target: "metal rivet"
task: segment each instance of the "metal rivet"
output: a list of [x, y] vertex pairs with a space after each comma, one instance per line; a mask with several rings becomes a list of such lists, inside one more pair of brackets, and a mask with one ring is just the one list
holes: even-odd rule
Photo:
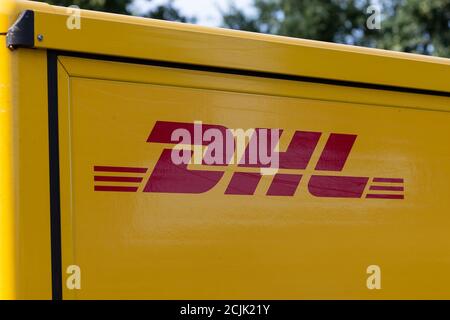
[[42, 42], [44, 38], [45, 37], [41, 34], [40, 33], [37, 37], [38, 41]]

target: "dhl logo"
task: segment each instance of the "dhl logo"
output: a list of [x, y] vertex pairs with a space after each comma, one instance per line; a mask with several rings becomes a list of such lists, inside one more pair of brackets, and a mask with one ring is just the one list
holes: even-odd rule
[[[148, 143], [173, 144], [178, 147], [163, 150], [154, 168], [142, 189], [144, 193], [198, 194], [207, 192], [214, 188], [226, 173], [217, 166], [233, 164], [233, 155], [238, 159], [237, 168], [260, 168], [262, 172], [246, 172], [237, 170], [233, 174], [230, 182], [225, 191], [225, 195], [253, 195], [264, 173], [263, 169], [273, 169], [275, 164], [277, 169], [305, 170], [309, 164], [323, 132], [296, 131], [285, 152], [278, 152], [276, 148], [283, 131], [278, 129], [252, 129], [249, 139], [242, 152], [237, 152], [236, 135], [234, 131], [219, 125], [157, 121], [147, 140]], [[306, 176], [302, 174], [279, 173], [275, 169], [271, 183], [266, 193], [267, 196], [294, 196], [301, 179], [308, 179], [307, 188], [311, 196], [323, 198], [362, 198], [367, 187], [365, 198], [372, 199], [404, 199], [404, 178], [345, 176], [335, 174], [343, 170], [357, 137], [353, 134], [330, 133], [314, 169], [316, 173]], [[94, 191], [109, 192], [138, 192], [149, 168], [138, 167], [94, 166]], [[200, 164], [218, 170], [204, 170], [190, 169], [188, 165], [200, 155]], [[233, 144], [220, 142], [224, 136]], [[117, 176], [124, 173], [128, 176]], [[187, 144], [191, 148], [186, 149]], [[102, 185], [106, 182], [110, 185]]]

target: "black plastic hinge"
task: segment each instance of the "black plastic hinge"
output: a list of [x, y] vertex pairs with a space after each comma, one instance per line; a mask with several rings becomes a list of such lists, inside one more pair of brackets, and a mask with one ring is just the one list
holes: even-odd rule
[[34, 11], [30, 10], [26, 10], [21, 13], [16, 21], [9, 29], [6, 37], [7, 47], [13, 50], [20, 47], [29, 48], [34, 48]]

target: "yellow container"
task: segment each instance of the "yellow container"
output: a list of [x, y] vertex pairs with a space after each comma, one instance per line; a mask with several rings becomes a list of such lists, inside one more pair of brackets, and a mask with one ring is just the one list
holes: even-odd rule
[[[445, 59], [235, 31], [56, 7], [27, 1], [2, 1], [0, 5], [0, 32], [9, 31], [0, 50], [0, 299], [239, 299], [450, 299], [450, 266], [450, 60]], [[278, 133], [275, 153], [279, 162], [273, 171], [264, 171], [262, 163], [240, 163], [235, 151], [221, 164], [204, 163], [214, 137], [226, 138], [232, 130], [249, 130], [252, 139], [261, 138], [262, 127]], [[194, 136], [180, 145], [174, 136], [176, 129]], [[190, 163], [174, 163], [173, 154], [185, 152]]]

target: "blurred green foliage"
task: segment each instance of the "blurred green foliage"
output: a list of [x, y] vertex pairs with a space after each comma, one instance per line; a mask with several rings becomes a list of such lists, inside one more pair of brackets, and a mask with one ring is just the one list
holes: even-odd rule
[[[131, 7], [133, 0], [38, 0], [36, 1], [45, 2], [54, 5], [64, 6], [67, 7], [72, 5], [76, 5], [82, 9], [92, 10], [131, 15], [132, 14]], [[172, 21], [187, 22], [195, 23], [195, 18], [183, 16], [173, 4], [173, 0], [169, 0], [166, 4], [157, 6], [157, 7], [147, 12], [140, 12], [138, 15], [152, 18]], [[152, 0], [146, 0], [150, 2]]]
[[[401, 51], [435, 55], [450, 58], [450, 0], [407, 0], [405, 1], [395, 0], [391, 6], [386, 8], [386, 12], [390, 13], [382, 24], [379, 32], [373, 34], [368, 38], [369, 42], [368, 44], [380, 48]], [[360, 44], [366, 45], [364, 41]]]
[[40, 2], [45, 2], [54, 5], [63, 6], [67, 7], [73, 5], [75, 5], [83, 9], [109, 12], [113, 13], [128, 14], [132, 13], [127, 9], [132, 2], [132, 0], [71, 0], [36, 0]]

